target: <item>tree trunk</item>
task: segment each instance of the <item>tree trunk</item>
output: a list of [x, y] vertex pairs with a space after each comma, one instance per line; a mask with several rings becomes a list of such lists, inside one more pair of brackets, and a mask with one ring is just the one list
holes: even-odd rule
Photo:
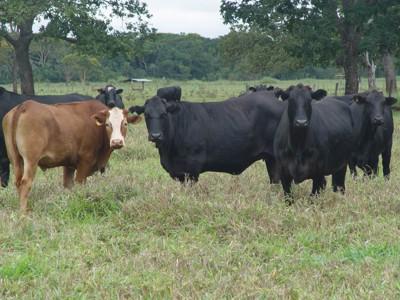
[[14, 93], [18, 93], [18, 71], [16, 59], [14, 54], [13, 56], [12, 61], [12, 79], [13, 91]]
[[353, 94], [358, 93], [359, 88], [358, 71], [358, 58], [360, 35], [351, 17], [351, 12], [354, 7], [354, 0], [343, 0], [344, 19], [341, 24], [341, 36], [344, 54], [343, 64], [345, 76], [345, 94]]
[[15, 52], [19, 75], [21, 82], [21, 94], [34, 95], [34, 90], [33, 75], [32, 68], [29, 57], [29, 49], [30, 41], [17, 40], [15, 44]]
[[373, 60], [371, 60], [370, 62], [368, 50], [365, 54], [365, 63], [367, 67], [368, 75], [368, 89], [371, 90], [376, 89], [376, 75], [375, 77], [376, 70], [376, 66]]
[[[386, 85], [386, 91], [388, 94], [392, 94], [392, 93], [397, 91], [397, 88], [396, 75], [394, 62], [392, 54], [390, 53], [388, 49], [387, 48], [384, 52], [383, 61], [384, 70]], [[392, 90], [389, 89], [393, 88], [392, 89]]]
[[18, 69], [18, 73], [20, 78], [21, 88], [21, 94], [34, 95], [34, 85], [32, 68], [31, 63], [29, 57], [29, 50], [30, 44], [33, 38], [33, 33], [32, 29], [34, 18], [31, 18], [16, 26], [17, 30], [17, 39], [7, 33], [3, 37], [13, 46], [15, 54], [15, 59]]

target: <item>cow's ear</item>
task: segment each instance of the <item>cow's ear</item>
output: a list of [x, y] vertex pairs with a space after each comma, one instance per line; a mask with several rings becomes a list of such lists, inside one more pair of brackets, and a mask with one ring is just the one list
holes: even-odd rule
[[318, 89], [318, 90], [312, 93], [312, 98], [316, 100], [320, 100], [327, 96], [327, 91], [322, 89]]
[[138, 115], [130, 115], [128, 116], [127, 117], [127, 121], [129, 124], [133, 124], [138, 123], [142, 120], [142, 117]]
[[123, 91], [123, 89], [117, 89], [116, 92], [116, 94], [121, 94]]
[[180, 108], [180, 106], [175, 102], [169, 102], [166, 104], [166, 108], [167, 112], [172, 113], [178, 112]]
[[362, 104], [366, 102], [366, 97], [360, 94], [356, 94], [358, 95], [354, 95], [352, 99], [355, 103]]
[[100, 88], [96, 90], [101, 94], [104, 94], [105, 93], [105, 89], [104, 88]]
[[6, 91], [5, 88], [1, 87], [0, 88], [0, 94], [4, 93]]
[[270, 91], [274, 90], [274, 86], [270, 86], [265, 89], [269, 91]]
[[97, 126], [103, 126], [105, 124], [107, 117], [108, 110], [103, 110], [97, 113], [92, 116], [93, 117], [95, 121]]
[[145, 107], [143, 106], [132, 106], [129, 108], [129, 112], [134, 113], [136, 113], [140, 115], [140, 114], [144, 113]]
[[390, 106], [396, 103], [397, 101], [397, 99], [392, 97], [386, 97], [385, 100], [385, 104]]
[[289, 93], [282, 90], [280, 93], [275, 93], [278, 94], [284, 102], [286, 100], [290, 97], [288, 96], [290, 96]]

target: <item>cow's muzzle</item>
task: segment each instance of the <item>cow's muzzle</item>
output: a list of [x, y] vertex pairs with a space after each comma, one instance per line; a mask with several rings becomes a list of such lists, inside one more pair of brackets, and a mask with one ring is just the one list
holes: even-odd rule
[[163, 138], [161, 133], [150, 133], [148, 139], [150, 140], [148, 141], [154, 142], [158, 142], [162, 141]]
[[123, 147], [124, 145], [124, 141], [121, 139], [115, 139], [111, 141], [110, 145], [112, 149], [119, 149]]
[[297, 119], [299, 120], [295, 120], [295, 127], [300, 128], [304, 128], [308, 127], [309, 123], [310, 122], [306, 119], [300, 119], [302, 120]]
[[384, 124], [384, 120], [382, 116], [376, 116], [375, 118], [374, 116], [373, 123], [374, 125], [379, 126]]

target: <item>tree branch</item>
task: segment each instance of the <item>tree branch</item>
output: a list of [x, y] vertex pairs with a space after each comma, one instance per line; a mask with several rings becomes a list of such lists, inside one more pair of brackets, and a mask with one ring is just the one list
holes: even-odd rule
[[16, 41], [4, 28], [5, 27], [1, 27], [0, 30], [0, 36], [1, 36], [9, 43], [14, 46], [15, 46]]

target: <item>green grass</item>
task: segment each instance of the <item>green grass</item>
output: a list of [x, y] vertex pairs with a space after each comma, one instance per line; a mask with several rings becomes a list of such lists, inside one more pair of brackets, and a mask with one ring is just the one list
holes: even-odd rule
[[[381, 177], [371, 180], [346, 178], [347, 192], [345, 196], [333, 193], [329, 187], [318, 199], [309, 199], [311, 184], [306, 182], [294, 188], [295, 205], [289, 207], [285, 205], [281, 187], [268, 185], [264, 163], [257, 162], [239, 176], [215, 173], [203, 173], [195, 186], [183, 186], [173, 181], [160, 165], [157, 150], [148, 142], [144, 122], [129, 127], [127, 146], [113, 154], [105, 175], [94, 175], [85, 186], [77, 186], [71, 191], [62, 189], [62, 173], [59, 168], [37, 173], [29, 202], [33, 210], [27, 218], [19, 214], [19, 204], [14, 186], [0, 191], [0, 299], [122, 299], [143, 298], [150, 299], [183, 298], [350, 299], [399, 299], [400, 295], [400, 165], [399, 161], [400, 143], [398, 138], [400, 115], [396, 116], [391, 180], [387, 182]], [[185, 98], [200, 101], [222, 99], [238, 94], [246, 84], [242, 82], [181, 82]], [[75, 91], [96, 94], [90, 90], [105, 83], [86, 85], [37, 84], [38, 92], [62, 93]], [[155, 81], [142, 93], [133, 93], [125, 84], [125, 96], [131, 103], [141, 103], [160, 86], [178, 83]], [[273, 82], [281, 87], [295, 82]]]

